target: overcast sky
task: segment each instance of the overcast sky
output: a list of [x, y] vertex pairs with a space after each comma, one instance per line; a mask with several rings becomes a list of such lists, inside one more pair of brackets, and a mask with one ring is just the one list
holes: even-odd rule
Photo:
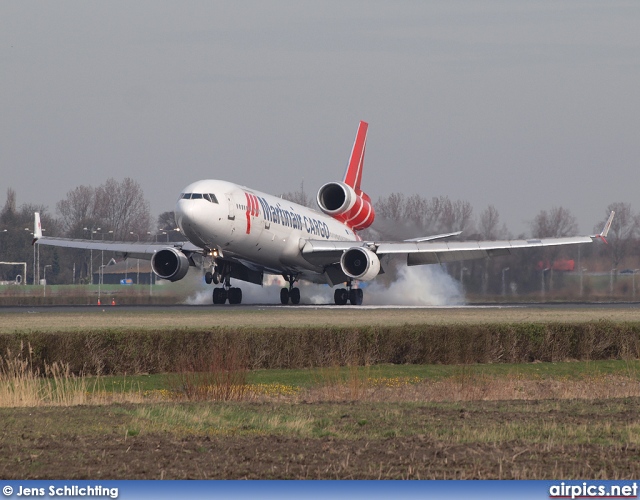
[[109, 178], [138, 180], [150, 202], [153, 216], [172, 208], [183, 186], [203, 178], [224, 179], [274, 194], [298, 189], [302, 180], [306, 191], [314, 195], [322, 183], [342, 177], [360, 119], [370, 122], [362, 188], [375, 200], [394, 192], [468, 200], [477, 214], [493, 203], [511, 232], [529, 231], [528, 223], [540, 210], [562, 205], [573, 212], [584, 234], [605, 217], [606, 205], [619, 200], [640, 211], [640, 2], [444, 1], [179, 1], [5, 1], [0, 2], [0, 205], [9, 186], [16, 190], [19, 203], [43, 203], [54, 214], [56, 203], [78, 184], [97, 186]]

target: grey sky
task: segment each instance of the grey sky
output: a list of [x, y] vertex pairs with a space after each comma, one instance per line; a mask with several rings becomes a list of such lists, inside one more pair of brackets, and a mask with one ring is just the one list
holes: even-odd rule
[[153, 215], [172, 208], [182, 187], [202, 178], [225, 179], [272, 193], [296, 190], [304, 178], [305, 190], [314, 194], [322, 183], [342, 178], [359, 119], [370, 123], [363, 186], [373, 199], [396, 192], [443, 195], [472, 202], [476, 215], [493, 203], [512, 232], [528, 231], [527, 223], [539, 210], [563, 205], [577, 216], [582, 233], [591, 231], [612, 201], [625, 201], [640, 211], [640, 140], [640, 2], [507, 2], [260, 1], [234, 2], [84, 1], [29, 2], [20, 0], [0, 2], [0, 204], [8, 187], [16, 189], [19, 203], [42, 203], [55, 213], [55, 203], [80, 183], [97, 186], [110, 177], [137, 179], [151, 203]]

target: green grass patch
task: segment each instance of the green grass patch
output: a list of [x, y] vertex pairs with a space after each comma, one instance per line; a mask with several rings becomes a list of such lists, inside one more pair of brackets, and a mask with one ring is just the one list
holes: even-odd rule
[[[354, 371], [373, 380], [401, 380], [408, 381], [425, 380], [434, 381], [452, 378], [468, 377], [472, 379], [483, 377], [503, 377], [507, 376], [538, 379], [542, 380], [567, 379], [576, 380], [607, 375], [617, 375], [640, 380], [640, 360], [605, 360], [547, 363], [511, 364], [445, 365], [377, 365], [369, 367], [336, 367], [330, 369], [330, 375], [325, 376], [327, 369], [255, 370], [247, 373], [247, 383], [251, 385], [280, 386], [308, 389], [329, 382], [347, 382]], [[156, 391], [173, 389], [173, 381], [164, 374], [145, 375], [87, 377], [87, 386], [90, 391], [122, 392], [133, 391]]]

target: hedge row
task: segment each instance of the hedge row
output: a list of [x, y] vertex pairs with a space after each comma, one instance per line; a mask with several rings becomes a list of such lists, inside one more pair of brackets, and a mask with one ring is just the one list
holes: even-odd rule
[[235, 359], [242, 358], [250, 369], [278, 369], [387, 363], [400, 364], [446, 364], [547, 362], [573, 360], [634, 359], [640, 357], [640, 323], [615, 323], [602, 321], [595, 323], [585, 323], [454, 325], [416, 325], [337, 328], [310, 328], [235, 329], [227, 327], [208, 330], [160, 330], [156, 331], [100, 330], [77, 333], [20, 333], [0, 336], [0, 355], [5, 358], [18, 355], [29, 356], [34, 367], [42, 367], [55, 361], [68, 363], [73, 373], [128, 374], [153, 373], [179, 371], [186, 358], [209, 353], [233, 353]]

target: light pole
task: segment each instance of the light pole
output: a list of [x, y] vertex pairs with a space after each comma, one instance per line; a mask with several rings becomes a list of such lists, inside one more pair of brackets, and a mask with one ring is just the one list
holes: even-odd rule
[[[92, 286], [93, 282], [93, 251], [91, 247], [90, 252], [90, 283]], [[95, 228], [92, 226], [91, 228], [85, 227], [82, 229], [85, 231], [90, 231], [90, 239], [93, 240], [93, 234], [98, 233], [96, 232], [101, 230], [101, 227]]]
[[617, 270], [617, 268], [612, 268], [610, 274], [610, 296], [613, 297], [614, 279], [614, 275]]
[[460, 272], [460, 282], [462, 287], [464, 287], [463, 276], [464, 278], [464, 273], [468, 271], [469, 270], [465, 267], [461, 267]]
[[635, 276], [638, 271], [640, 271], [640, 269], [633, 269], [632, 281], [633, 287], [632, 285], [633, 295], [632, 294], [634, 300], [636, 296], [636, 291]]
[[583, 297], [583, 275], [586, 270], [587, 272], [587, 269], [585, 268], [580, 268], [580, 297]]
[[[136, 259], [137, 263], [137, 274], [136, 285], [139, 285], [139, 260], [138, 258]], [[137, 238], [137, 243], [141, 242], [138, 234], [131, 231], [130, 232], [131, 235], [135, 235]]]
[[[34, 244], [33, 247], [33, 271], [34, 269], [33, 285], [36, 285], [39, 278], [39, 249], [39, 245]], [[38, 262], [36, 259], [36, 253], [37, 251], [38, 257]], [[29, 231], [29, 228], [25, 228], [25, 231]], [[36, 250], [37, 245], [38, 249]], [[37, 261], [37, 266], [36, 264]]]
[[103, 263], [100, 267], [99, 272], [99, 279], [98, 302], [100, 305], [101, 301], [101, 286], [103, 278], [103, 273], [104, 265]]
[[44, 272], [43, 285], [44, 283], [43, 290], [43, 297], [46, 297], [46, 271], [47, 267], [51, 268], [53, 266], [51, 265], [45, 265], [44, 268]]
[[507, 267], [502, 269], [502, 295], [505, 296], [506, 296], [506, 288], [505, 273], [511, 268]]
[[545, 296], [545, 272], [549, 270], [549, 268], [543, 268], [541, 272], [541, 290], [542, 300], [544, 300]]
[[[101, 271], [99, 274], [99, 281], [100, 281], [99, 285], [103, 284], [103, 278], [104, 258], [104, 250], [101, 250]], [[104, 235], [107, 234], [113, 234], [113, 230], [110, 230], [106, 233], [100, 233], [102, 237], [102, 241], [104, 241]], [[100, 288], [99, 290], [99, 299], [100, 297]], [[100, 228], [97, 229], [100, 230]]]

